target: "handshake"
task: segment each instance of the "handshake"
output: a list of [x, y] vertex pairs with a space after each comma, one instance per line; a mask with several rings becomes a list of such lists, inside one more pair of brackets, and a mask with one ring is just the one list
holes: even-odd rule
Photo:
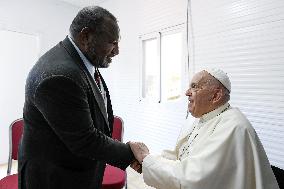
[[149, 150], [145, 144], [141, 142], [128, 142], [133, 153], [136, 159], [131, 163], [130, 167], [132, 168], [139, 173], [142, 173], [142, 163], [144, 158], [148, 155], [149, 155]]

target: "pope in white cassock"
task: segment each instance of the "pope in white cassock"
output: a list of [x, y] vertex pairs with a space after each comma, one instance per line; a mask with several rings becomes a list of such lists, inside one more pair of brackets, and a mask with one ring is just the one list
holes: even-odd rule
[[[278, 185], [263, 147], [254, 129], [243, 113], [237, 108], [231, 107], [229, 103], [231, 88], [231, 84], [227, 75], [221, 69], [206, 69], [194, 75], [189, 88], [186, 92], [189, 101], [188, 110], [196, 119], [192, 126], [183, 128], [176, 145], [174, 151], [165, 151], [160, 155], [155, 155], [149, 154], [148, 148], [142, 143], [134, 142], [130, 142], [131, 147], [137, 160], [142, 164], [142, 170], [145, 183], [158, 189], [279, 189]], [[136, 171], [139, 165], [131, 165]]]

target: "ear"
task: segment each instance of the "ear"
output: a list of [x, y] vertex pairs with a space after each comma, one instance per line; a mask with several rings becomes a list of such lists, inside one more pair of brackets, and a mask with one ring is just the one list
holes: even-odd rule
[[84, 27], [79, 33], [79, 37], [80, 35], [82, 39], [88, 39], [90, 31], [90, 29], [88, 27]]
[[213, 103], [217, 103], [222, 99], [223, 93], [223, 92], [221, 88], [218, 88], [214, 89], [214, 94], [212, 98], [212, 103], [215, 104]]
[[76, 41], [76, 43], [83, 52], [85, 52], [87, 50], [90, 36], [90, 29], [88, 27], [84, 27], [79, 33], [77, 36]]

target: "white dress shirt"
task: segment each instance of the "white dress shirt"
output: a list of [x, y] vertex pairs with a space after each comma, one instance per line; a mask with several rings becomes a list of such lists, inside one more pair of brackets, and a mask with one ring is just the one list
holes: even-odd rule
[[[70, 41], [71, 42], [78, 53], [84, 64], [93, 78], [94, 79], [95, 79], [94, 76], [95, 72], [95, 68], [86, 57], [81, 51], [70, 36], [68, 34], [68, 37]], [[107, 110], [107, 101], [106, 92], [101, 81], [100, 81], [98, 85], [97, 82], [95, 82], [97, 86], [100, 91], [104, 101], [106, 112]], [[99, 85], [101, 86], [98, 86]]]

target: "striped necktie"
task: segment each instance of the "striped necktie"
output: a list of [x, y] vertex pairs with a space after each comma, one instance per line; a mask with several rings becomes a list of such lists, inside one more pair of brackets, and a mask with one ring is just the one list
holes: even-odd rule
[[100, 91], [101, 91], [101, 81], [99, 73], [97, 69], [95, 69], [94, 78], [97, 85]]

